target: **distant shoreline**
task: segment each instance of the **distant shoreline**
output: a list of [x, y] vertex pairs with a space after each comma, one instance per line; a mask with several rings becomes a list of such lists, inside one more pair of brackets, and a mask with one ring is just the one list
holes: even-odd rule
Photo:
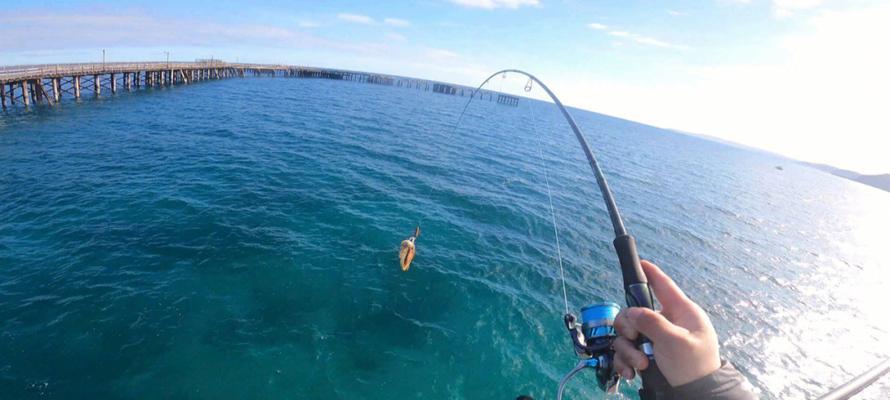
[[843, 178], [854, 181], [886, 191], [890, 193], [890, 174], [867, 175], [827, 165], [807, 162], [802, 161], [798, 161], [799, 163], [831, 174]]
[[890, 173], [869, 175], [824, 164], [815, 163], [794, 159], [784, 155], [767, 150], [737, 143], [720, 138], [704, 134], [700, 134], [672, 129], [667, 129], [673, 132], [699, 138], [726, 145], [752, 151], [768, 154], [790, 160], [797, 163], [840, 177], [890, 192]]

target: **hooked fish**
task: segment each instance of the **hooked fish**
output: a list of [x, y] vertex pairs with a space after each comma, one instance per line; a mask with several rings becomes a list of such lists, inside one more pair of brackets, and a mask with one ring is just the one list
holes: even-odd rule
[[420, 234], [420, 228], [416, 227], [413, 235], [406, 239], [402, 241], [399, 254], [400, 264], [402, 270], [407, 272], [416, 253], [415, 244], [415, 240]]

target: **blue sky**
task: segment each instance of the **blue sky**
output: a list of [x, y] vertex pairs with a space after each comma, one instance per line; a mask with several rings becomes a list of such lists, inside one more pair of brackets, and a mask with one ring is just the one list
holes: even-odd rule
[[231, 61], [299, 64], [392, 73], [474, 85], [494, 70], [510, 67], [525, 69], [546, 80], [567, 104], [663, 127], [710, 135], [811, 161], [824, 162], [869, 173], [890, 172], [890, 124], [887, 110], [890, 103], [890, 45], [890, 3], [866, 0], [703, 0], [699, 1], [429, 0], [397, 2], [346, 1], [292, 2], [258, 0], [46, 1], [5, 0], [0, 22], [0, 65], [96, 61], [105, 47], [109, 61], [162, 60], [168, 50], [175, 61], [214, 57]]

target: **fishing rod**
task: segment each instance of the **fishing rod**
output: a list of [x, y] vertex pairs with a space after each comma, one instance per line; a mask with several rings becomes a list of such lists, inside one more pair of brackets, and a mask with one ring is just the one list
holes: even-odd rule
[[[506, 69], [494, 73], [483, 81], [473, 92], [461, 113], [455, 126], [459, 125], [470, 103], [483, 86], [496, 76], [508, 73], [520, 74], [530, 79], [524, 90], [531, 91], [531, 82], [537, 83], [555, 103], [575, 135], [587, 159], [601, 193], [612, 224], [615, 236], [613, 243], [622, 273], [626, 303], [628, 307], [644, 307], [654, 310], [654, 300], [651, 289], [641, 267], [634, 238], [627, 232], [610, 188], [592, 150], [574, 119], [559, 99], [545, 84], [532, 74], [516, 69]], [[620, 307], [613, 303], [600, 303], [581, 308], [581, 324], [577, 322], [576, 316], [568, 312], [564, 316], [564, 324], [570, 335], [575, 352], [582, 359], [560, 382], [557, 396], [560, 400], [565, 386], [572, 377], [583, 369], [590, 368], [595, 370], [599, 387], [607, 391], [616, 389], [619, 377], [614, 369], [612, 342], [616, 336], [612, 325]], [[649, 367], [640, 372], [643, 384], [638, 394], [642, 400], [664, 400], [670, 397], [671, 387], [655, 363], [652, 342], [641, 334], [637, 341], [638, 348], [649, 358]]]
[[860, 375], [829, 392], [817, 400], [845, 400], [849, 399], [863, 390], [875, 382], [890, 371], [890, 357]]

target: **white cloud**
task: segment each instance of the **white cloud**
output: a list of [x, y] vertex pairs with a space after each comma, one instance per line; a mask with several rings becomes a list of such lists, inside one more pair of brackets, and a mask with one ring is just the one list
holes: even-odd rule
[[403, 42], [407, 40], [408, 39], [404, 36], [400, 34], [396, 33], [389, 33], [384, 36], [389, 40], [392, 41]]
[[370, 25], [375, 23], [374, 19], [368, 16], [359, 14], [345, 13], [337, 14], [337, 18], [344, 21], [352, 23], [363, 24]]
[[[100, 43], [104, 46], [144, 46], [177, 44], [182, 45], [203, 45], [228, 42], [234, 44], [246, 43], [258, 40], [277, 40], [288, 43], [305, 39], [308, 45], [321, 39], [301, 32], [275, 26], [252, 24], [220, 24], [198, 20], [157, 18], [141, 15], [74, 14], [56, 14], [48, 12], [35, 13], [12, 13], [0, 16], [0, 36], [7, 40], [3, 50], [15, 50], [23, 48], [64, 49], [89, 47]], [[54, 26], [52, 30], [41, 29], [40, 26]]]
[[604, 30], [608, 29], [608, 26], [603, 24], [597, 23], [589, 23], [587, 26], [592, 29], [599, 30]]
[[321, 24], [317, 22], [308, 20], [302, 20], [297, 22], [297, 26], [301, 28], [309, 29], [313, 28], [317, 28], [321, 26]]
[[516, 9], [523, 6], [536, 6], [540, 5], [539, 0], [450, 0], [452, 3], [471, 8], [494, 9], [499, 8]]
[[393, 18], [385, 18], [384, 21], [385, 24], [390, 26], [397, 27], [407, 27], [411, 26], [411, 22], [403, 19]]
[[823, 1], [821, 0], [772, 0], [774, 15], [779, 18], [783, 18], [791, 16], [798, 12], [811, 10], [822, 5]]
[[607, 32], [608, 35], [625, 39], [630, 40], [636, 43], [651, 46], [669, 49], [680, 50], [689, 50], [689, 46], [671, 43], [658, 39], [627, 31], [611, 30]]
[[444, 49], [433, 48], [429, 48], [423, 53], [426, 57], [434, 61], [448, 60], [458, 58], [459, 56], [458, 54], [452, 51]]
[[631, 39], [638, 43], [657, 47], [679, 49], [688, 49], [688, 46], [678, 45], [662, 41], [654, 38], [642, 36], [636, 36]]
[[670, 10], [670, 9], [666, 11], [669, 15], [674, 16], [687, 16], [688, 14], [688, 12], [674, 10]]
[[[342, 41], [320, 37], [295, 28], [284, 28], [271, 25], [218, 23], [189, 18], [161, 18], [140, 14], [117, 14], [32, 12], [11, 12], [0, 15], [0, 37], [4, 38], [4, 45], [0, 47], [0, 58], [8, 63], [61, 62], [75, 62], [91, 60], [94, 48], [108, 48], [111, 59], [122, 53], [132, 54], [127, 61], [156, 60], [163, 57], [163, 53], [140, 49], [161, 48], [168, 51], [173, 43], [180, 49], [188, 47], [189, 51], [180, 51], [176, 57], [182, 60], [208, 56], [211, 48], [219, 56], [228, 49], [247, 48], [264, 48], [263, 57], [269, 62], [283, 62], [285, 57], [295, 51], [320, 52], [340, 52], [351, 55], [377, 53], [387, 50], [384, 44], [360, 40]], [[39, 57], [27, 57], [35, 48], [50, 53]], [[78, 55], [65, 58], [51, 54], [63, 52]], [[268, 49], [288, 49], [280, 54]], [[237, 57], [232, 50], [228, 50], [231, 59]], [[250, 51], [238, 52], [244, 57]], [[43, 29], [46, 26], [53, 26], [52, 30]]]

